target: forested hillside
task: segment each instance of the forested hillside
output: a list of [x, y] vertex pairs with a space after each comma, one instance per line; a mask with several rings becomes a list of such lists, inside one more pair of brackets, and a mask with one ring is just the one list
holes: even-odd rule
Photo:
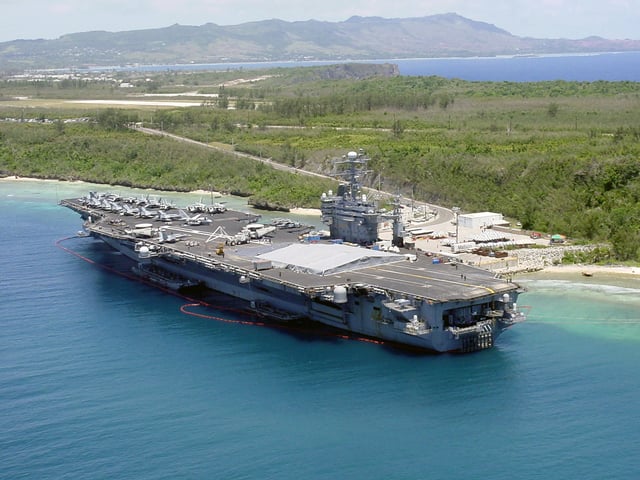
[[291, 22], [275, 19], [225, 26], [209, 23], [198, 26], [176, 24], [163, 28], [117, 32], [98, 31], [70, 33], [57, 39], [17, 40], [0, 43], [0, 70], [20, 70], [34, 68], [68, 68], [92, 65], [108, 66], [129, 64], [164, 65], [168, 64], [322, 60], [455, 57], [591, 52], [636, 51], [640, 50], [640, 42], [635, 40], [620, 40], [591, 37], [577, 40], [567, 39], [539, 39], [516, 36], [491, 24], [472, 20], [453, 13], [412, 18], [353, 17], [343, 22], [323, 22], [314, 20]]

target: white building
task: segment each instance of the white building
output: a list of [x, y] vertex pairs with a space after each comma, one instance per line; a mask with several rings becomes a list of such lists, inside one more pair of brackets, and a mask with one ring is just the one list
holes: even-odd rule
[[479, 213], [462, 214], [458, 215], [458, 226], [466, 228], [478, 228], [483, 227], [487, 228], [496, 225], [506, 225], [510, 222], [505, 221], [502, 214], [489, 212], [477, 212]]

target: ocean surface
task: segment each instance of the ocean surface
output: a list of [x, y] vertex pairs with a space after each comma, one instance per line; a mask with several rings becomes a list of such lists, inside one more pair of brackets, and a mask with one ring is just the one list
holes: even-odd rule
[[[521, 82], [562, 80], [569, 81], [640, 81], [640, 52], [617, 53], [513, 56], [453, 58], [382, 59], [369, 61], [358, 61], [362, 63], [390, 63], [398, 65], [400, 74], [406, 76], [437, 76], [474, 81], [504, 81]], [[342, 63], [334, 61], [307, 61], [301, 62], [220, 63], [210, 64], [197, 64], [130, 66], [116, 67], [95, 67], [90, 70], [143, 71], [161, 71], [176, 70], [180, 71], [258, 69], [264, 68], [312, 66]]]
[[526, 82], [564, 80], [569, 81], [640, 81], [640, 52], [625, 52], [582, 55], [553, 55], [477, 58], [431, 59], [416, 59], [395, 61], [402, 75], [413, 76], [435, 75], [447, 78], [456, 78], [473, 81], [501, 81]]
[[[374, 344], [329, 337], [305, 336], [286, 330], [250, 325], [222, 297], [210, 320], [184, 314], [180, 308], [186, 301], [112, 272], [120, 257], [89, 237], [60, 240], [74, 235], [82, 226], [79, 216], [56, 204], [62, 198], [84, 195], [93, 186], [52, 182], [0, 182], [0, 479], [505, 479], [638, 479], [640, 444], [640, 279], [599, 276], [556, 278], [538, 274], [520, 279], [529, 291], [521, 296], [520, 305], [531, 307], [528, 321], [504, 333], [494, 349], [467, 355], [415, 355]], [[64, 247], [95, 262], [91, 263], [56, 246]], [[189, 202], [184, 194], [170, 197]]]

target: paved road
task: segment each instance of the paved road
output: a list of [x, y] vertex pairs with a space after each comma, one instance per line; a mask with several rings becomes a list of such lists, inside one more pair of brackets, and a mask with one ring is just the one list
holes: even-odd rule
[[279, 163], [271, 159], [257, 156], [224, 148], [177, 135], [165, 131], [137, 126], [132, 128], [141, 132], [148, 134], [168, 137], [184, 143], [189, 143], [213, 150], [218, 151], [241, 158], [247, 158], [264, 163], [278, 170], [304, 175], [330, 179], [331, 177], [324, 175], [299, 169]]

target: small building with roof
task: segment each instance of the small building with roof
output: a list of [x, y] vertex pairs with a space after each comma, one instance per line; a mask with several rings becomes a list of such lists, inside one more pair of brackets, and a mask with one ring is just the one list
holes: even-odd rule
[[508, 225], [510, 223], [504, 219], [502, 214], [490, 212], [477, 212], [479, 213], [460, 214], [457, 219], [459, 227], [468, 228], [482, 228], [480, 227], [488, 228], [494, 226]]

